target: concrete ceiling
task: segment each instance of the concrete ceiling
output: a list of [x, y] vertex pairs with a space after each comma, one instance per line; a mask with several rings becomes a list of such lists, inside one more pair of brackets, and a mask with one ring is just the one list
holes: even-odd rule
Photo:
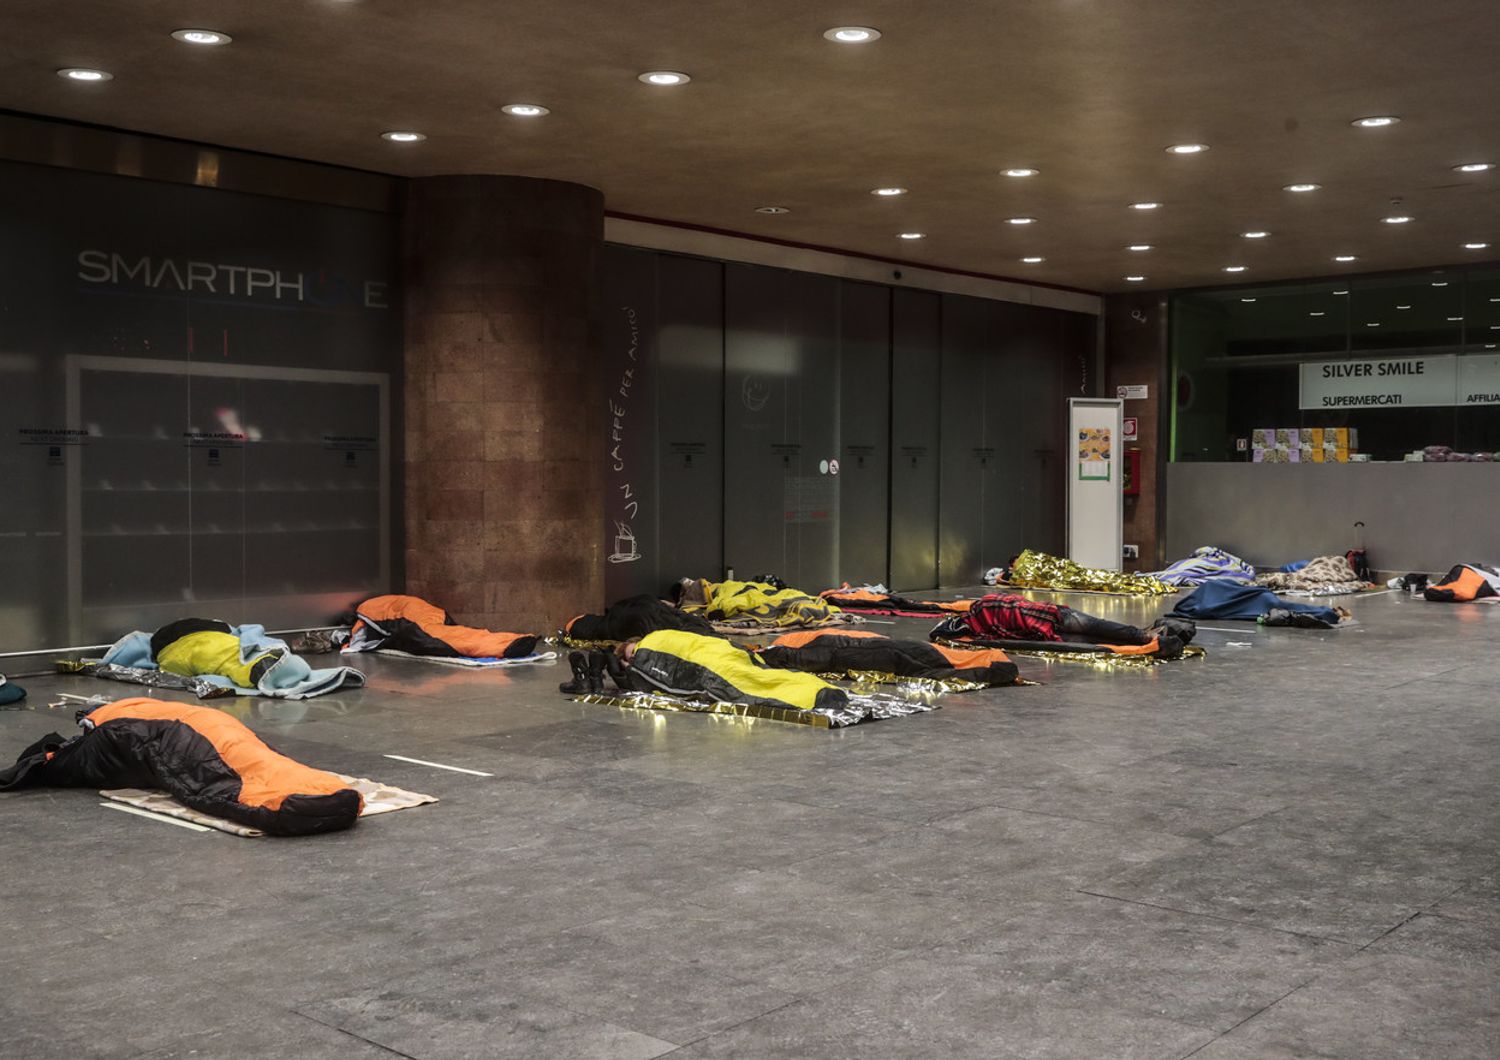
[[[818, 5], [786, 0], [554, 0], [528, 5], [482, 0], [269, 0], [231, 5], [188, 0], [5, 0], [0, 5], [0, 108], [405, 175], [488, 172], [554, 177], [602, 188], [610, 211], [952, 268], [1104, 291], [1126, 289], [1128, 273], [1157, 288], [1447, 264], [1500, 254], [1462, 249], [1464, 241], [1500, 242], [1500, 171], [1461, 176], [1453, 164], [1499, 160], [1500, 12], [1492, 0], [846, 0]], [[830, 44], [822, 31], [843, 24], [876, 26], [884, 37], [864, 46]], [[218, 29], [235, 37], [227, 48], [189, 47], [168, 36], [183, 27]], [[64, 81], [52, 72], [66, 66], [103, 67], [115, 79], [95, 86]], [[691, 85], [653, 89], [635, 78], [657, 68], [689, 72]], [[543, 103], [552, 114], [527, 121], [500, 112], [506, 102]], [[1351, 128], [1351, 119], [1389, 113], [1404, 120], [1386, 129]], [[402, 128], [427, 134], [421, 145], [388, 144], [379, 134]], [[1176, 158], [1163, 149], [1184, 141], [1210, 144], [1207, 154]], [[1297, 180], [1321, 183], [1324, 190], [1297, 196], [1281, 189]], [[1014, 180], [1001, 169], [1035, 165], [1041, 175]], [[868, 191], [891, 184], [911, 192], [883, 200]], [[1141, 199], [1165, 204], [1149, 214], [1127, 208]], [[1003, 223], [1009, 215], [1039, 219], [1025, 228]], [[756, 214], [763, 204], [788, 207], [784, 216]], [[1394, 212], [1413, 216], [1409, 225], [1382, 224]], [[1259, 242], [1239, 236], [1251, 228], [1273, 233]], [[1143, 255], [1123, 249], [1139, 241], [1156, 247]]]

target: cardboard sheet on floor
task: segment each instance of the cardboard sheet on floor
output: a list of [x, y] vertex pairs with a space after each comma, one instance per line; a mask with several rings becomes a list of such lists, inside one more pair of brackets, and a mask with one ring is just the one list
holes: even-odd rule
[[[125, 788], [99, 791], [104, 798], [153, 813], [178, 819], [243, 837], [264, 837], [264, 831], [194, 810], [182, 804], [164, 791]], [[365, 817], [407, 809], [438, 802], [438, 797], [410, 791], [367, 779], [335, 774], [362, 795], [364, 805], [359, 816]]]

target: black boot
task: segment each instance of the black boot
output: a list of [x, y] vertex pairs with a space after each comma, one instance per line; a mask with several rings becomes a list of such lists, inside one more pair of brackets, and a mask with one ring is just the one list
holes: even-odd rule
[[603, 656], [602, 663], [617, 688], [623, 691], [628, 689], [625, 666], [622, 660], [612, 652]]
[[584, 652], [574, 651], [567, 656], [572, 675], [572, 680], [559, 685], [560, 692], [573, 695], [586, 693], [590, 691], [589, 674]]
[[605, 692], [604, 676], [609, 660], [613, 658], [613, 653], [595, 651], [589, 653], [588, 662], [588, 679], [590, 692], [597, 694]]

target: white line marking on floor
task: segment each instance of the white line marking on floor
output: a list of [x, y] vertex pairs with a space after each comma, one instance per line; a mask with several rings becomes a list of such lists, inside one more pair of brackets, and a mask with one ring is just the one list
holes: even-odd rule
[[192, 822], [160, 814], [129, 805], [111, 801], [102, 801], [99, 805], [108, 808], [164, 823], [199, 832], [207, 832], [213, 829]]
[[394, 754], [385, 754], [384, 757], [405, 762], [451, 771], [483, 777], [493, 777], [494, 774], [486, 772], [413, 758]]
[[1200, 630], [1229, 633], [1242, 634], [1255, 631], [1255, 627], [1247, 628], [1234, 628], [1210, 627], [1199, 625], [1196, 628]]

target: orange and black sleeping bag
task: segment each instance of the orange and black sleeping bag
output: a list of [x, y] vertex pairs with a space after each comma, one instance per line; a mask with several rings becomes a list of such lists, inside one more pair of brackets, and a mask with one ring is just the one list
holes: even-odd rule
[[1448, 602], [1467, 602], [1500, 595], [1500, 571], [1483, 564], [1460, 564], [1450, 570], [1442, 583], [1431, 585], [1425, 589], [1424, 596], [1427, 601]]
[[821, 674], [831, 674], [866, 671], [893, 674], [897, 676], [938, 680], [959, 679], [992, 686], [1016, 684], [1019, 668], [999, 649], [957, 649], [924, 642], [895, 640], [872, 632], [844, 629], [796, 631], [782, 636], [757, 653], [768, 666]]
[[821, 598], [843, 610], [860, 613], [912, 617], [967, 612], [972, 604], [973, 600], [938, 601], [918, 600], [863, 588], [852, 588], [846, 583], [842, 588], [826, 590], [820, 593]]
[[492, 631], [457, 625], [444, 610], [420, 598], [402, 595], [383, 595], [366, 600], [356, 608], [357, 618], [344, 651], [350, 652], [388, 649], [413, 655], [445, 658], [510, 659], [526, 657], [535, 653], [538, 638], [532, 635]]
[[303, 765], [272, 750], [238, 720], [216, 709], [131, 697], [78, 713], [78, 722], [85, 732], [69, 740], [53, 733], [24, 750], [14, 766], [0, 771], [0, 791], [29, 787], [141, 788], [162, 790], [192, 809], [280, 836], [307, 835], [351, 828], [362, 810], [362, 796], [335, 775]]

